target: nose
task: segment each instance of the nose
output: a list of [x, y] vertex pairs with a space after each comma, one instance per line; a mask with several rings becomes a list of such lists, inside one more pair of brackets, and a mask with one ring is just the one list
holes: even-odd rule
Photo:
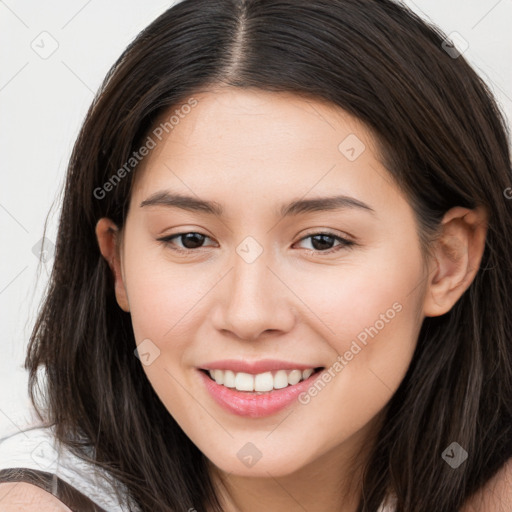
[[265, 252], [254, 261], [248, 262], [236, 253], [233, 258], [233, 264], [231, 270], [218, 286], [213, 315], [213, 321], [215, 328], [224, 333], [228, 332], [240, 339], [250, 341], [258, 340], [265, 332], [286, 332], [292, 329], [296, 319], [295, 308], [293, 302], [293, 294], [288, 287], [285, 279], [280, 276], [276, 266], [269, 262]]

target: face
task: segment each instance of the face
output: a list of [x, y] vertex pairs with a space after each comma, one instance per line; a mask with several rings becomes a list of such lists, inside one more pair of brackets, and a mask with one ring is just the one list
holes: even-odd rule
[[319, 461], [354, 454], [366, 442], [383, 409], [399, 385], [411, 361], [423, 315], [425, 269], [413, 211], [380, 160], [374, 137], [359, 121], [331, 104], [305, 100], [291, 94], [225, 88], [194, 95], [197, 105], [183, 110], [178, 122], [158, 142], [137, 170], [120, 249], [122, 292], [117, 294], [121, 306], [130, 312], [145, 373], [166, 408], [201, 451], [221, 470], [243, 476], [284, 476]]

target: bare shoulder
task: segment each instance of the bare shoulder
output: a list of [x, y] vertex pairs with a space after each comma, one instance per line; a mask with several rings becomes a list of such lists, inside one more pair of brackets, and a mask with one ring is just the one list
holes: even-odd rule
[[0, 508], [2, 512], [20, 512], [24, 511], [43, 512], [72, 512], [67, 506], [51, 494], [36, 486], [25, 482], [6, 482], [0, 484]]
[[469, 499], [461, 512], [508, 512], [512, 511], [512, 457], [507, 462], [490, 481], [485, 484], [485, 486]]

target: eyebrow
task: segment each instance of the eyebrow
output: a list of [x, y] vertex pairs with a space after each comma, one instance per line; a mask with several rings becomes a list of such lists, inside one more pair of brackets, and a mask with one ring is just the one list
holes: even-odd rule
[[[344, 195], [336, 195], [338, 196], [319, 197], [308, 199], [303, 199], [295, 200], [287, 204], [281, 205], [277, 212], [281, 217], [295, 216], [306, 213], [338, 210], [347, 209], [359, 209], [370, 213], [375, 214], [375, 210], [365, 203], [355, 198]], [[222, 205], [217, 202], [202, 200], [195, 197], [176, 193], [172, 193], [164, 190], [156, 192], [140, 203], [140, 207], [151, 206], [156, 206], [175, 207], [190, 211], [198, 211], [219, 217], [223, 217], [224, 211]]]

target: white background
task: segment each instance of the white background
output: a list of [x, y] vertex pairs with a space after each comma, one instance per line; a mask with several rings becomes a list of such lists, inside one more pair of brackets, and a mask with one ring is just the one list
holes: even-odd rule
[[[27, 376], [23, 364], [27, 343], [53, 260], [40, 264], [32, 249], [42, 237], [45, 218], [50, 211], [47, 237], [54, 242], [60, 205], [60, 195], [72, 146], [93, 95], [109, 68], [135, 35], [174, 2], [159, 0], [111, 0], [107, 3], [99, 0], [51, 0], [40, 2], [33, 0], [0, 0], [0, 120], [0, 178], [0, 435], [13, 431], [28, 418]], [[405, 3], [441, 28], [445, 33], [458, 32], [469, 44], [465, 56], [490, 85], [508, 119], [512, 121], [512, 0], [414, 0]], [[46, 59], [41, 58], [31, 46], [50, 49], [52, 44], [59, 47]]]

